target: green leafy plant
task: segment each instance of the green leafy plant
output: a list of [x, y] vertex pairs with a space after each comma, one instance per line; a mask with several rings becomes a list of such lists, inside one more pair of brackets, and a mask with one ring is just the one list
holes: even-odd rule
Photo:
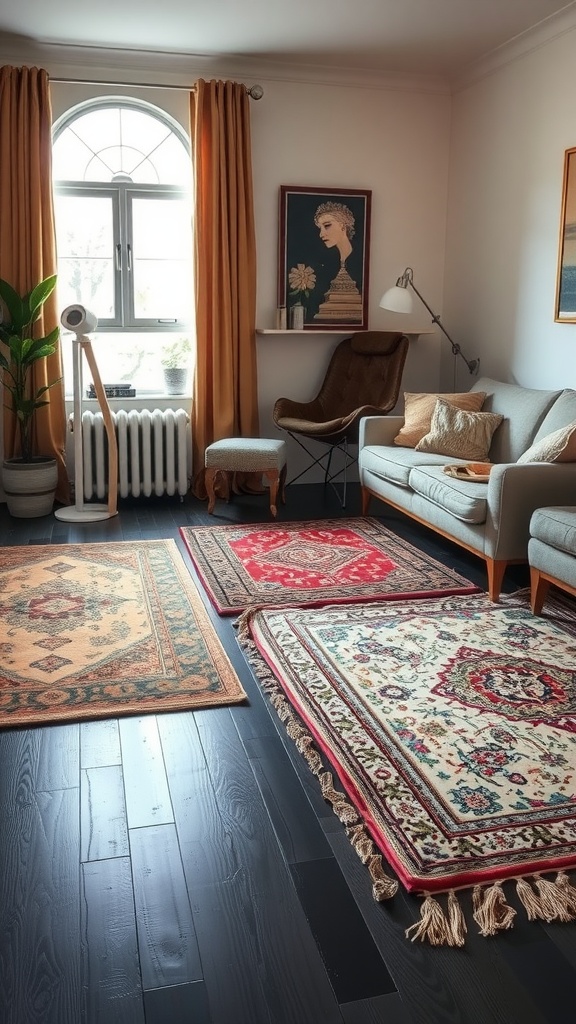
[[161, 363], [163, 367], [173, 369], [186, 369], [190, 362], [190, 357], [192, 353], [192, 347], [189, 338], [181, 338], [163, 346], [162, 352]]
[[48, 404], [44, 394], [62, 378], [56, 380], [33, 391], [31, 381], [32, 366], [38, 361], [54, 353], [59, 336], [59, 326], [55, 327], [46, 337], [32, 338], [32, 326], [39, 318], [44, 304], [55, 288], [57, 275], [52, 275], [39, 283], [26, 295], [20, 296], [8, 282], [0, 278], [0, 296], [5, 308], [1, 310], [0, 329], [0, 367], [3, 372], [4, 389], [11, 395], [11, 407], [17, 419], [20, 441], [21, 458], [23, 462], [33, 462], [32, 443], [32, 424], [36, 410]]

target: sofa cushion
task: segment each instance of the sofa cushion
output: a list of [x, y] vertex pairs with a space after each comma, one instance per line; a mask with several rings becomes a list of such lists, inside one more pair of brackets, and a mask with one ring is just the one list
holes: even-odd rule
[[471, 524], [481, 524], [485, 522], [487, 514], [487, 488], [485, 483], [472, 482], [457, 480], [444, 473], [443, 467], [435, 466], [413, 468], [409, 477], [409, 483], [414, 492], [427, 499], [462, 521]]
[[563, 551], [576, 557], [576, 506], [551, 506], [537, 509], [533, 512], [530, 522], [530, 535], [553, 548]]
[[430, 432], [421, 439], [416, 446], [416, 451], [431, 452], [466, 460], [487, 461], [493, 434], [504, 418], [501, 414], [478, 412], [471, 412], [459, 409], [443, 399], [438, 398], [432, 418]]
[[442, 398], [458, 408], [476, 411], [481, 410], [485, 395], [482, 391], [475, 392], [438, 394], [430, 393], [404, 393], [404, 424], [394, 439], [394, 444], [404, 447], [414, 447], [429, 431], [437, 399]]
[[534, 462], [576, 462], [576, 421], [555, 431], [536, 442], [517, 459], [519, 464]]
[[379, 445], [362, 447], [361, 456], [362, 470], [367, 471], [382, 479], [407, 488], [409, 487], [409, 478], [411, 470], [416, 466], [442, 466], [450, 461], [448, 458], [435, 454], [422, 454], [411, 448], [396, 448]]

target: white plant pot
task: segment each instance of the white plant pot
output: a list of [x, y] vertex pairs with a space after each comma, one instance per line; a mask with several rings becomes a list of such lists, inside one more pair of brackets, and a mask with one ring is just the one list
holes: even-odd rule
[[166, 394], [171, 395], [186, 395], [188, 379], [188, 369], [170, 368], [164, 367], [165, 390]]
[[17, 458], [4, 460], [2, 467], [2, 482], [7, 502], [8, 510], [11, 515], [19, 518], [38, 517], [52, 514], [58, 478], [57, 463], [55, 459], [37, 457], [32, 463], [24, 462]]

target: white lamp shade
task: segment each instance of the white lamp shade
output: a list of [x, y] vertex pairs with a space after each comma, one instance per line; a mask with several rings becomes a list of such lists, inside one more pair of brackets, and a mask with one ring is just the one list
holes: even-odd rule
[[412, 296], [407, 288], [396, 285], [385, 292], [380, 301], [379, 306], [394, 312], [403, 313], [408, 313], [412, 312], [413, 305]]
[[88, 334], [92, 332], [96, 329], [98, 321], [96, 315], [81, 304], [67, 306], [61, 315], [61, 322], [62, 326], [78, 334]]

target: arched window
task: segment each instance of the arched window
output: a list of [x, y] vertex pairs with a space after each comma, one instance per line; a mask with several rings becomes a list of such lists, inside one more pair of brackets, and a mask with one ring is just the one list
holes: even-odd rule
[[58, 295], [62, 307], [81, 302], [98, 316], [98, 332], [93, 338], [104, 383], [129, 383], [142, 391], [161, 391], [159, 369], [164, 347], [190, 334], [192, 301], [191, 161], [188, 140], [180, 125], [166, 113], [153, 105], [123, 97], [107, 97], [79, 104], [55, 122], [53, 134], [53, 170], [58, 266]]

